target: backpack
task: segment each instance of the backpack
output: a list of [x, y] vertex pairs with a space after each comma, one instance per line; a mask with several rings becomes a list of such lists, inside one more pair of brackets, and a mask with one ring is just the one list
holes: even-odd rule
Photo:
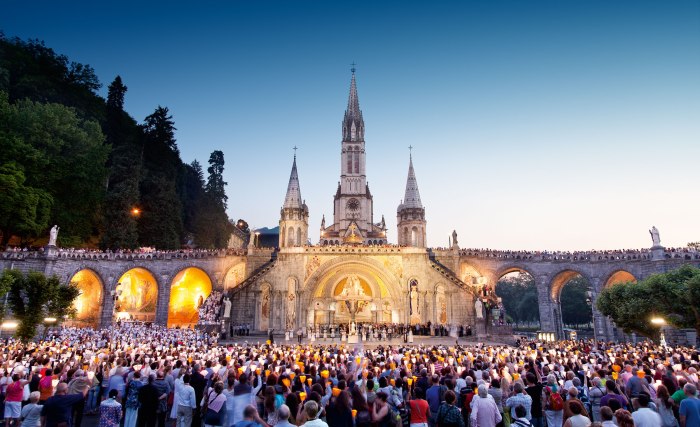
[[549, 410], [556, 411], [563, 410], [564, 404], [562, 396], [559, 393], [551, 391], [549, 388], [549, 395], [547, 405]]

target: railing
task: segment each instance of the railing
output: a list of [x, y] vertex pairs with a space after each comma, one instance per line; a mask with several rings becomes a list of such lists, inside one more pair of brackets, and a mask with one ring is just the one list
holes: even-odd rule
[[[230, 256], [242, 256], [246, 255], [245, 250], [238, 249], [175, 251], [130, 252], [106, 252], [80, 249], [76, 250], [66, 249], [58, 249], [55, 255], [57, 259], [96, 260], [162, 260], [185, 259], [199, 259]], [[0, 252], [0, 259], [40, 259], [45, 258], [49, 255], [48, 251], [18, 251], [11, 250]]]
[[[464, 249], [459, 252], [460, 256], [488, 259], [493, 258], [500, 259], [519, 260], [542, 261], [607, 261], [630, 260], [647, 260], [652, 259], [652, 254], [651, 250], [637, 250], [574, 252], [522, 251], [506, 251], [471, 249]], [[700, 252], [686, 248], [672, 249], [663, 250], [664, 258], [669, 259], [700, 259]]]

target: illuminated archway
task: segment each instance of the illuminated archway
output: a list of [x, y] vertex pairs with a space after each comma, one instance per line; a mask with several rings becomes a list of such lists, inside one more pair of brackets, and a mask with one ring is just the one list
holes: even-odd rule
[[134, 320], [150, 322], [154, 321], [156, 309], [158, 292], [157, 282], [152, 273], [145, 269], [138, 267], [129, 270], [120, 277], [117, 287], [118, 296], [115, 306], [116, 318], [123, 320]]
[[198, 309], [211, 293], [212, 289], [212, 284], [210, 278], [203, 270], [193, 267], [189, 267], [179, 272], [172, 281], [168, 311], [168, 327], [188, 327], [196, 325], [199, 319], [199, 314]]
[[630, 273], [624, 270], [620, 270], [613, 272], [605, 283], [606, 288], [615, 284], [620, 283], [637, 283], [637, 279]]
[[80, 291], [80, 295], [73, 301], [73, 306], [76, 310], [76, 315], [72, 322], [77, 326], [84, 326], [99, 327], [103, 298], [103, 285], [96, 273], [88, 269], [82, 269], [72, 276], [70, 282], [75, 283]]

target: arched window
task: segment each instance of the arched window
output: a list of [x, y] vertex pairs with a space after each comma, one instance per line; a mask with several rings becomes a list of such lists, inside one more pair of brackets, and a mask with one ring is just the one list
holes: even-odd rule
[[359, 148], [355, 151], [355, 173], [359, 173], [359, 172], [360, 153]]
[[296, 243], [297, 246], [301, 246], [302, 244], [302, 238], [301, 227], [297, 228]]
[[417, 246], [418, 232], [417, 227], [413, 226], [411, 230], [411, 246]]
[[288, 241], [287, 246], [294, 246], [294, 238], [295, 240], [294, 228], [290, 226], [287, 231]]
[[353, 154], [353, 150], [352, 152], [353, 147], [349, 147], [347, 153], [346, 152], [347, 162], [347, 173], [352, 173], [352, 166]]

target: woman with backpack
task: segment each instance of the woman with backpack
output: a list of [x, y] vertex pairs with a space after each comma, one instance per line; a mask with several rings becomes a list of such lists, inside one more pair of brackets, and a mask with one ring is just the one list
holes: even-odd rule
[[564, 404], [556, 378], [552, 373], [547, 376], [547, 385], [544, 390], [545, 394], [545, 415], [548, 427], [562, 427], [563, 423], [563, 412]]
[[203, 422], [206, 427], [223, 427], [227, 412], [226, 407], [226, 396], [223, 394], [224, 386], [223, 382], [217, 381], [214, 386], [209, 388], [203, 398], [201, 403], [202, 411], [202, 418]]
[[451, 390], [446, 391], [444, 396], [445, 400], [440, 406], [437, 415], [437, 427], [465, 427], [465, 424], [459, 409], [455, 406], [456, 394]]

